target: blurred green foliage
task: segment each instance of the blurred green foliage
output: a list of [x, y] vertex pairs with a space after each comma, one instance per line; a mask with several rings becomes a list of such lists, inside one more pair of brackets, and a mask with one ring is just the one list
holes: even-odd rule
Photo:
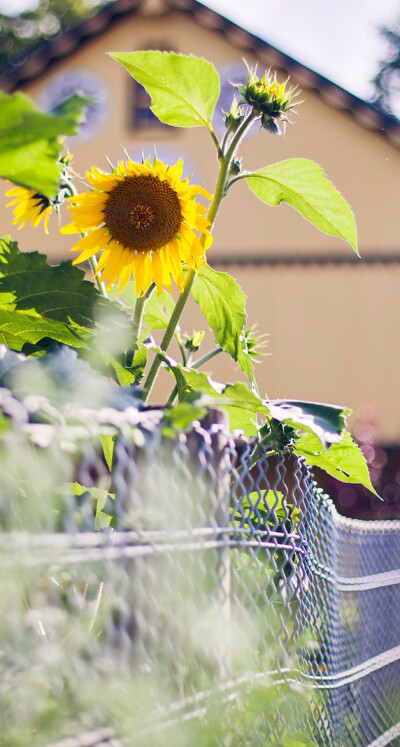
[[38, 0], [32, 0], [23, 5], [28, 9], [18, 13], [19, 3], [8, 3], [7, 14], [5, 2], [0, 7], [0, 70], [0, 74], [3, 75], [14, 70], [26, 61], [34, 48], [43, 46], [61, 32], [69, 30], [88, 18], [106, 4], [110, 4], [110, 0]]

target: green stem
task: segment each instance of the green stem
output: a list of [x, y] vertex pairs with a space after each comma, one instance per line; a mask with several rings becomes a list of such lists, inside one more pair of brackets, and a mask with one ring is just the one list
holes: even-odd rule
[[167, 405], [172, 405], [178, 393], [178, 387], [175, 383], [175, 385], [170, 394], [167, 401]]
[[97, 260], [95, 255], [93, 255], [89, 258], [89, 262], [91, 266], [95, 279], [96, 284], [99, 291], [105, 298], [108, 298], [108, 296], [104, 282], [100, 281], [98, 277], [98, 275], [96, 275], [97, 265]]
[[185, 368], [188, 363], [184, 346], [182, 343], [178, 334], [175, 334], [175, 338], [181, 353], [183, 366], [184, 366]]
[[134, 354], [137, 348], [137, 340], [139, 336], [140, 332], [141, 321], [143, 313], [145, 303], [147, 299], [147, 295], [143, 295], [142, 297], [136, 299], [134, 310], [133, 319], [132, 318], [133, 335], [131, 347], [126, 354], [126, 360], [125, 364], [126, 368], [131, 368], [133, 361]]
[[[219, 155], [219, 171], [214, 194], [207, 216], [211, 229], [215, 221], [218, 210], [222, 200], [225, 197], [228, 185], [228, 177], [230, 165], [239, 144], [246, 131], [257, 116], [251, 111], [237, 131], [232, 139], [225, 155]], [[187, 274], [184, 285], [184, 289], [178, 299], [160, 345], [161, 351], [166, 351], [172, 339], [175, 330], [191, 290], [196, 274], [194, 270], [190, 269]], [[155, 380], [163, 358], [158, 354], [154, 360], [146, 380], [143, 386], [145, 394], [144, 399], [146, 400], [150, 392]], [[206, 234], [203, 233], [200, 240], [204, 247], [206, 239]]]
[[[170, 343], [173, 336], [180, 317], [188, 297], [196, 275], [195, 271], [190, 269], [186, 277], [184, 288], [178, 299], [162, 340], [160, 346], [161, 350], [166, 351]], [[151, 367], [144, 386], [145, 395], [144, 399], [147, 399], [153, 385], [162, 361], [161, 356], [157, 355], [154, 360]]]
[[218, 139], [216, 135], [211, 127], [208, 128], [208, 129], [214, 143], [216, 147], [218, 155], [218, 158], [220, 158], [222, 154], [222, 150], [219, 143]]
[[221, 347], [217, 347], [207, 353], [192, 364], [192, 368], [197, 369], [199, 368], [221, 352], [223, 352], [223, 349]]

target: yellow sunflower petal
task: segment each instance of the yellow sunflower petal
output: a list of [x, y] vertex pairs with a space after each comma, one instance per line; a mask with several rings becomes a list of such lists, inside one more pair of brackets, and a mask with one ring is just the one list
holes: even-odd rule
[[157, 295], [160, 295], [163, 285], [163, 268], [161, 260], [160, 252], [153, 252], [151, 258], [151, 263], [154, 281], [156, 285], [157, 291]]
[[178, 242], [176, 240], [174, 245], [172, 241], [161, 253], [163, 263], [167, 268], [169, 273], [172, 277], [179, 291], [182, 292], [184, 283], [184, 280], [182, 264], [182, 260], [179, 254]]
[[121, 177], [116, 174], [107, 174], [99, 169], [93, 168], [91, 172], [86, 172], [86, 177], [89, 184], [94, 187], [106, 191], [110, 190], [118, 184], [121, 178]]
[[131, 262], [126, 264], [120, 274], [118, 282], [118, 290], [121, 291], [124, 289], [131, 276], [134, 271], [136, 262], [136, 257], [132, 251], [132, 257]]
[[80, 239], [71, 249], [71, 251], [81, 251], [78, 257], [74, 258], [73, 263], [74, 264], [85, 261], [95, 254], [106, 245], [108, 238], [107, 230], [103, 228], [99, 228]]
[[87, 193], [83, 193], [78, 195], [74, 195], [66, 199], [66, 203], [67, 202], [74, 204], [78, 206], [84, 206], [86, 209], [101, 210], [104, 206], [106, 204], [108, 195], [106, 193], [98, 192], [89, 192]]
[[210, 221], [209, 221], [205, 218], [202, 216], [197, 216], [195, 220], [194, 228], [195, 227], [199, 232], [203, 233], [207, 232], [210, 225]]
[[124, 253], [123, 246], [119, 244], [115, 240], [111, 240], [107, 246], [107, 250], [103, 252], [98, 261], [98, 270], [103, 270], [104, 277], [112, 276], [120, 268]]
[[179, 159], [177, 163], [173, 166], [168, 169], [168, 180], [175, 181], [179, 182], [181, 178], [183, 165], [182, 159]]
[[112, 250], [110, 246], [110, 244], [109, 243], [105, 249], [104, 248], [98, 260], [96, 271], [96, 274], [99, 274], [106, 265], [111, 256], [112, 252]]
[[65, 226], [64, 226], [59, 229], [59, 233], [66, 235], [72, 234], [81, 233], [81, 229], [77, 226], [72, 223]]
[[147, 254], [142, 252], [138, 254], [135, 269], [134, 279], [135, 287], [135, 293], [137, 297], [141, 297], [146, 291], [151, 283], [150, 260], [149, 254]]

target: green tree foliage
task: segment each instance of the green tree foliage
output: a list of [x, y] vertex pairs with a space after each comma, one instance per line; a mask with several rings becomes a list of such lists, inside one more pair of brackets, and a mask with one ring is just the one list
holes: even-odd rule
[[386, 58], [380, 62], [379, 69], [372, 82], [373, 82], [375, 89], [374, 101], [385, 113], [399, 117], [400, 112], [400, 108], [396, 100], [399, 88], [398, 84], [400, 72], [400, 19], [393, 28], [383, 27], [380, 29], [380, 33], [385, 39], [387, 43], [387, 51]]
[[29, 9], [20, 13], [11, 1], [8, 5], [7, 13], [0, 14], [0, 75], [6, 74], [25, 62], [34, 48], [42, 47], [57, 34], [69, 30], [89, 17], [101, 7], [109, 2], [108, 0], [31, 0]]

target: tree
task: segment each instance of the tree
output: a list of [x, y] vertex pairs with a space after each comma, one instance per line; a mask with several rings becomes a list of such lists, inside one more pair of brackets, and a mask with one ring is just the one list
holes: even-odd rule
[[18, 4], [10, 3], [6, 13], [0, 13], [0, 75], [4, 75], [11, 70], [17, 68], [27, 60], [32, 50], [39, 48], [59, 33], [72, 28], [90, 16], [109, 0], [26, 0], [25, 5], [26, 10], [18, 14]]
[[400, 19], [393, 28], [383, 27], [380, 30], [381, 35], [386, 39], [388, 46], [388, 51], [386, 60], [382, 61], [378, 72], [372, 81], [375, 87], [375, 95], [373, 101], [381, 110], [390, 115], [400, 118], [400, 99], [398, 95], [400, 92]]

